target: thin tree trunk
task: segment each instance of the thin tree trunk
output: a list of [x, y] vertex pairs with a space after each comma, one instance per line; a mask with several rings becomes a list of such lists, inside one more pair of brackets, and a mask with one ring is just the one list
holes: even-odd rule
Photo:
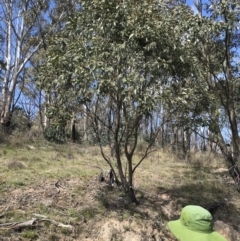
[[47, 116], [47, 106], [50, 102], [50, 96], [49, 94], [45, 94], [45, 102], [43, 114], [43, 125], [45, 130], [47, 128], [49, 124], [49, 120]]
[[83, 134], [84, 132], [83, 136], [83, 140], [86, 141], [88, 140], [88, 133], [87, 135], [88, 127], [88, 115], [86, 106], [83, 105], [84, 110], [83, 121]]
[[75, 127], [76, 120], [75, 113], [73, 113], [73, 117], [71, 123], [71, 138], [73, 143], [77, 142], [76, 141], [76, 125]]

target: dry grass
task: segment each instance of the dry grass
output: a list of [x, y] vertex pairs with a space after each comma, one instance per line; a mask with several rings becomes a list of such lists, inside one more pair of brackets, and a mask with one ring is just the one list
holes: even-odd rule
[[26, 166], [23, 162], [15, 160], [10, 160], [7, 164], [7, 168], [11, 170], [25, 169], [26, 167]]
[[[161, 234], [166, 236], [165, 225], [168, 220], [177, 217], [182, 206], [189, 204], [196, 204], [204, 206], [221, 201], [225, 211], [218, 210], [216, 218], [231, 224], [236, 221], [240, 212], [239, 195], [230, 182], [223, 162], [219, 156], [212, 156], [206, 153], [196, 153], [187, 161], [179, 160], [169, 152], [156, 151], [149, 156], [136, 171], [134, 184], [137, 196], [141, 204], [137, 207], [130, 203], [120, 188], [113, 188], [103, 183], [98, 182], [97, 177], [100, 172], [98, 168], [107, 169], [107, 165], [103, 160], [97, 147], [81, 146], [73, 144], [65, 145], [57, 145], [45, 142], [25, 143], [19, 141], [21, 144], [2, 144], [0, 154], [0, 224], [12, 222], [22, 222], [32, 219], [35, 214], [46, 216], [50, 220], [74, 227], [73, 230], [57, 226], [51, 222], [39, 221], [32, 227], [19, 230], [4, 227], [0, 227], [1, 236], [15, 240], [97, 240], [102, 227], [108, 221], [118, 220], [118, 222], [123, 222], [122, 231], [127, 234], [131, 233], [140, 234], [147, 239], [151, 236], [157, 240], [157, 235]], [[137, 163], [140, 158], [136, 157], [133, 162]], [[142, 146], [137, 153], [141, 154]], [[150, 230], [145, 230], [147, 224]], [[7, 206], [8, 210], [4, 213]]]

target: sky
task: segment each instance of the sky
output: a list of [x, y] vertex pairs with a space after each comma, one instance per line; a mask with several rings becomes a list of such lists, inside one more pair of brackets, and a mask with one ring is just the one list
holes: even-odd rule
[[[198, 14], [198, 11], [194, 3], [194, 0], [190, 0], [186, 0], [186, 4], [189, 5], [195, 14]], [[208, 0], [201, 0], [201, 1], [203, 5], [207, 3], [210, 4], [210, 1]], [[203, 9], [203, 13], [204, 15], [204, 11]], [[204, 10], [204, 5], [203, 8]], [[195, 0], [196, 1], [198, 0]]]
[[187, 0], [186, 2], [191, 8], [194, 12], [196, 15], [198, 12], [194, 4], [193, 0]]

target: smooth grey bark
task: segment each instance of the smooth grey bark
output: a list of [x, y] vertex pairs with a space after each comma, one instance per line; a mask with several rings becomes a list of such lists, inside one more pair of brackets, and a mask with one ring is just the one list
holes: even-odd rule
[[18, 79], [20, 74], [23, 70], [27, 63], [33, 55], [37, 52], [40, 47], [42, 40], [41, 40], [33, 46], [27, 46], [26, 44], [29, 33], [33, 27], [34, 23], [27, 25], [25, 21], [26, 19], [26, 14], [29, 9], [29, 1], [27, 0], [21, 2], [21, 4], [17, 4], [15, 0], [1, 0], [0, 4], [1, 8], [3, 14], [0, 20], [3, 27], [2, 27], [5, 40], [4, 53], [5, 70], [3, 74], [3, 83], [1, 96], [0, 115], [0, 123], [4, 126], [9, 125], [11, 120], [11, 106], [13, 101], [13, 97], [15, 92]]

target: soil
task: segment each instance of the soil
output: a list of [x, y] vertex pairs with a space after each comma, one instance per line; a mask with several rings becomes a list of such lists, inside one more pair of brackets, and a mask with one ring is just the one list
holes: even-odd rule
[[[119, 186], [111, 186], [106, 182], [99, 182], [98, 176], [91, 178], [62, 179], [57, 181], [39, 180], [39, 184], [26, 187], [11, 188], [1, 194], [0, 203], [0, 240], [4, 241], [7, 240], [15, 241], [20, 240], [36, 240], [47, 241], [51, 240], [108, 241], [130, 241], [172, 241], [176, 240], [171, 234], [167, 227], [167, 222], [170, 220], [178, 219], [182, 208], [187, 202], [184, 195], [162, 188], [140, 188], [136, 190], [136, 195], [141, 204], [137, 206], [129, 202]], [[240, 221], [238, 213], [229, 211], [229, 206], [226, 200], [218, 206], [217, 205], [213, 215], [215, 223], [215, 229], [227, 238], [228, 241], [240, 241]], [[18, 228], [14, 228], [14, 225], [34, 219], [31, 224]], [[7, 222], [9, 225], [4, 226]]]

